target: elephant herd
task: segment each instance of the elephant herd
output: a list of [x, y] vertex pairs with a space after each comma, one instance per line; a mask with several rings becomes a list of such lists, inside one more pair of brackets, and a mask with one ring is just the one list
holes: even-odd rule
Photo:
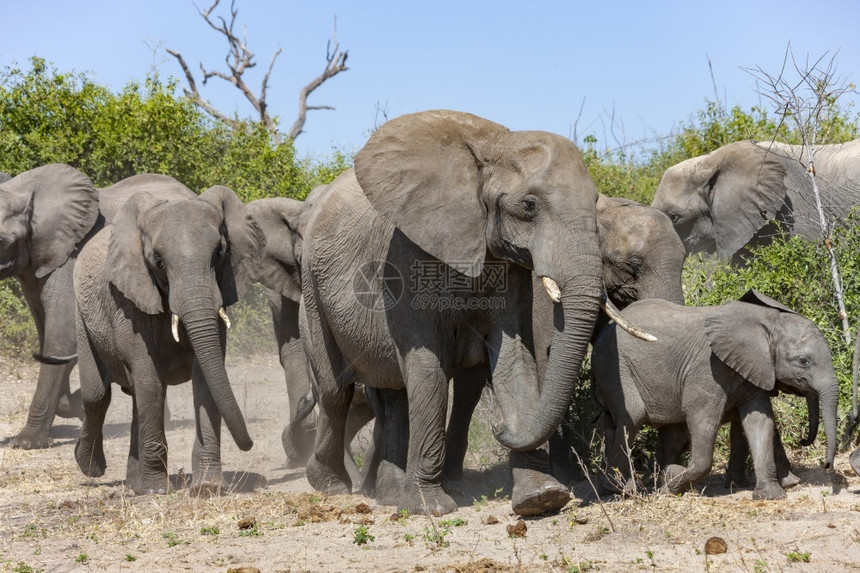
[[[737, 143], [668, 169], [651, 207], [599, 195], [578, 150], [569, 140], [546, 132], [516, 131], [471, 114], [440, 110], [402, 116], [384, 124], [355, 156], [354, 166], [301, 201], [276, 197], [244, 204], [231, 189], [216, 185], [198, 195], [168, 175], [141, 174], [99, 190], [80, 171], [63, 164], [46, 165], [0, 181], [0, 278], [17, 276], [38, 328], [41, 369], [25, 427], [10, 442], [16, 448], [45, 448], [54, 416], [84, 418], [74, 457], [86, 476], [101, 476], [105, 470], [102, 429], [114, 382], [133, 399], [126, 485], [138, 494], [165, 493], [169, 485], [164, 420], [166, 387], [191, 379], [196, 426], [191, 487], [194, 493], [218, 492], [221, 482], [220, 437], [222, 419], [240, 450], [254, 445], [224, 369], [229, 308], [254, 281], [266, 286], [291, 408], [282, 439], [290, 466], [305, 465], [310, 486], [328, 493], [362, 492], [411, 512], [452, 513], [458, 506], [447, 491], [462, 477], [469, 421], [483, 389], [489, 387], [495, 407], [494, 435], [511, 452], [513, 511], [524, 516], [557, 511], [571, 499], [569, 489], [557, 480], [545, 443], [553, 447], [590, 344], [596, 397], [604, 410], [606, 467], [601, 485], [610, 492], [631, 488], [627, 457], [636, 432], [646, 423], [659, 428], [662, 475], [666, 488], [679, 493], [710, 472], [717, 429], [732, 421], [729, 478], [742, 483], [747, 452], [753, 456], [756, 498], [775, 499], [796, 482], [774, 425], [771, 396], [780, 390], [808, 397], [811, 441], [817, 432], [820, 408], [828, 443], [826, 464], [834, 462], [838, 387], [829, 348], [813, 323], [756, 291], [720, 307], [685, 307], [680, 275], [687, 253], [709, 249], [725, 259], [766, 238], [773, 219], [797, 233], [812, 234], [803, 179], [787, 158], [794, 150], [780, 144]], [[818, 149], [830, 216], [839, 217], [860, 200], [860, 143]], [[373, 445], [360, 472], [348, 451], [352, 435], [374, 417]], [[69, 392], [69, 372], [78, 364], [81, 394]]]

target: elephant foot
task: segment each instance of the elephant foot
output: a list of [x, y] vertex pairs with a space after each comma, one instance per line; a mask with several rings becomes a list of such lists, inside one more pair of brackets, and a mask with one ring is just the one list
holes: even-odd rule
[[732, 473], [726, 472], [724, 482], [724, 487], [728, 489], [735, 488], [740, 488], [744, 489], [749, 487], [753, 484], [748, 479], [744, 473]]
[[207, 463], [199, 459], [193, 466], [190, 490], [191, 494], [200, 497], [207, 497], [220, 495], [223, 483], [223, 477], [220, 461]]
[[779, 485], [784, 489], [788, 489], [796, 486], [800, 484], [802, 480], [796, 475], [793, 472], [789, 471], [788, 474], [780, 478], [779, 479]]
[[79, 467], [84, 474], [89, 477], [99, 477], [103, 476], [106, 468], [106, 462], [104, 454], [103, 447], [101, 443], [88, 444], [80, 440], [76, 443], [74, 454]]
[[168, 493], [168, 477], [166, 473], [162, 476], [152, 476], [144, 478], [138, 474], [127, 473], [125, 484], [126, 488], [130, 489], [137, 495], [163, 495]]
[[370, 492], [363, 492], [367, 495], [371, 495], [379, 505], [400, 505], [403, 498], [407, 497], [408, 482], [406, 476], [405, 471], [393, 463], [387, 460], [383, 460], [379, 463], [374, 490]]
[[193, 479], [190, 490], [191, 494], [198, 497], [207, 497], [220, 496], [222, 489], [222, 481], [219, 475], [218, 479], [207, 479], [198, 481]]
[[536, 470], [525, 468], [513, 468], [512, 508], [515, 514], [522, 516], [533, 516], [549, 514], [558, 512], [568, 503], [571, 498], [570, 490], [551, 476]]
[[428, 484], [414, 488], [401, 499], [397, 505], [399, 511], [405, 510], [413, 514], [423, 514], [435, 516], [439, 516], [454, 512], [458, 509], [456, 502], [446, 493], [442, 489], [440, 485], [434, 484]]
[[753, 500], [770, 500], [783, 499], [787, 497], [785, 490], [776, 482], [767, 482], [757, 485], [753, 492], [752, 497]]
[[306, 466], [313, 451], [313, 441], [315, 436], [315, 432], [304, 428], [294, 429], [291, 424], [287, 424], [284, 428], [281, 435], [282, 446], [287, 457], [287, 468], [292, 469]]
[[664, 486], [670, 493], [675, 494], [682, 493], [690, 482], [686, 475], [689, 469], [684, 466], [676, 464], [669, 464], [663, 472], [664, 482]]
[[306, 469], [306, 476], [310, 485], [316, 490], [328, 494], [351, 494], [351, 483], [347, 474], [339, 475], [320, 462], [315, 455], [309, 459]]
[[56, 410], [56, 415], [62, 418], [72, 418], [83, 419], [84, 414], [80, 388], [74, 392], [70, 394], [63, 395], [58, 402]]
[[51, 446], [52, 441], [49, 435], [49, 430], [32, 430], [26, 427], [19, 434], [12, 438], [10, 445], [14, 448], [29, 450], [36, 449], [44, 449]]

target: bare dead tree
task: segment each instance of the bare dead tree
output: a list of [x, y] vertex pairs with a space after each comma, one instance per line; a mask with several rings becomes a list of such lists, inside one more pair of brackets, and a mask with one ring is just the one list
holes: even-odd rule
[[843, 326], [843, 336], [847, 345], [851, 343], [851, 330], [844, 301], [843, 289], [838, 262], [831, 237], [834, 222], [828, 220], [824, 210], [815, 170], [815, 156], [817, 140], [822, 123], [833, 103], [846, 93], [854, 91], [854, 86], [837, 77], [836, 52], [827, 60], [827, 52], [810, 64], [809, 57], [802, 63], [795, 58], [789, 42], [787, 47], [782, 67], [776, 76], [758, 66], [744, 70], [754, 76], [760, 88], [758, 93], [773, 104], [782, 122], [789, 121], [793, 124], [802, 141], [802, 154], [794, 159], [803, 165], [810, 181], [823, 242], [830, 262], [830, 267], [839, 316]]
[[[261, 83], [259, 95], [255, 94], [245, 81], [244, 75], [246, 71], [256, 66], [255, 55], [248, 47], [247, 34], [243, 26], [241, 39], [234, 30], [238, 11], [235, 0], [231, 0], [229, 24], [222, 16], [213, 16], [213, 12], [218, 6], [221, 0], [215, 0], [207, 10], [199, 10], [200, 15], [211, 28], [224, 36], [228, 43], [229, 50], [225, 62], [229, 71], [207, 70], [201, 62], [200, 67], [204, 86], [211, 77], [219, 78], [235, 86], [251, 104], [259, 115], [259, 120], [270, 133], [276, 144], [282, 143], [284, 139], [278, 129], [276, 119], [270, 114], [267, 100], [269, 80], [277, 58], [282, 52], [280, 46], [273, 55]], [[336, 21], [332, 38], [327, 42], [326, 64], [321, 74], [314, 78], [300, 90], [298, 116], [285, 137], [295, 140], [304, 130], [308, 110], [333, 110], [333, 107], [324, 105], [312, 106], [307, 103], [309, 95], [327, 80], [348, 69], [346, 63], [348, 52], [342, 51], [336, 38]], [[194, 76], [183, 57], [178, 51], [167, 49], [168, 53], [176, 58], [183, 71], [188, 85], [184, 90], [185, 95], [211, 116], [233, 127], [239, 126], [241, 122], [224, 114], [203, 98], [198, 89]]]

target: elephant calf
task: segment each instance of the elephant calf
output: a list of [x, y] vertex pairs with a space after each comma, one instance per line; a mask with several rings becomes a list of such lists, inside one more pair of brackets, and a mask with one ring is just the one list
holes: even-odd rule
[[[691, 457], [689, 465], [669, 464], [664, 470], [665, 485], [674, 493], [710, 473], [717, 431], [728, 413], [737, 410], [751, 450], [756, 477], [753, 499], [774, 499], [786, 497], [778, 482], [773, 443], [775, 431], [770, 395], [774, 389], [815, 396], [820, 400], [827, 442], [827, 467], [831, 467], [835, 453], [838, 385], [828, 344], [814, 324], [772, 299], [751, 290], [741, 300], [714, 307], [685, 307], [660, 300], [643, 300], [626, 307], [625, 316], [659, 339], [654, 343], [644, 343], [611, 325], [602, 331], [594, 344], [593, 372], [607, 410], [604, 488], [617, 490], [628, 486], [629, 464], [626, 455], [638, 431], [645, 422], [658, 427], [685, 422], [690, 435]], [[819, 412], [809, 412], [814, 425]], [[617, 471], [621, 477], [620, 483], [614, 479]]]

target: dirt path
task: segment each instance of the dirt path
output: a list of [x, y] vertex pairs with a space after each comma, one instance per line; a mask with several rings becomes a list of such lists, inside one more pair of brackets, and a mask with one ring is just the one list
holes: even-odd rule
[[[229, 361], [231, 379], [256, 443], [250, 452], [239, 452], [225, 431], [223, 462], [231, 493], [217, 498], [196, 499], [180, 488], [167, 496], [134, 496], [123, 489], [131, 400], [117, 391], [106, 423], [107, 474], [94, 480], [81, 475], [73, 459], [78, 421], [60, 420], [53, 432], [54, 447], [31, 453], [8, 448], [8, 439], [23, 425], [36, 378], [33, 367], [0, 368], [0, 571], [226, 571], [249, 565], [263, 571], [792, 571], [838, 571], [860, 567], [860, 484], [843, 455], [837, 458], [836, 479], [817, 468], [798, 468], [806, 484], [790, 491], [787, 501], [752, 502], [750, 491], [727, 492], [719, 487], [722, 476], [714, 475], [704, 484], [705, 493], [680, 496], [652, 495], [595, 504], [586, 481], [575, 486], [576, 497], [559, 515], [525, 521], [524, 537], [519, 537], [507, 497], [510, 491], [503, 465], [466, 474], [475, 489], [458, 499], [460, 511], [442, 518], [396, 515], [393, 507], [379, 507], [361, 496], [325, 497], [312, 492], [301, 470], [287, 470], [279, 438], [287, 408], [282, 373], [275, 357]], [[189, 470], [193, 428], [190, 383], [168, 391], [172, 418], [168, 433], [171, 480], [179, 486]], [[728, 546], [724, 554], [705, 555], [706, 540], [719, 536]]]

